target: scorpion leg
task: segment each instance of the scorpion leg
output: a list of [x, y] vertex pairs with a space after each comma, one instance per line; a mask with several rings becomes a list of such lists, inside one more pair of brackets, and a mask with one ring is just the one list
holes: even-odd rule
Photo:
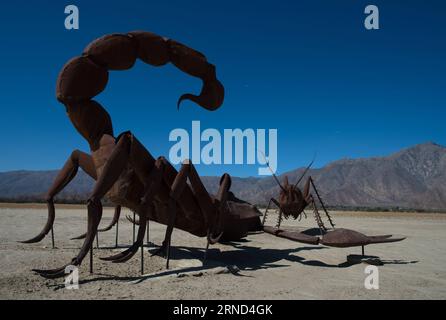
[[[231, 183], [229, 175], [225, 174], [221, 179], [219, 192], [217, 194], [216, 199], [220, 206], [217, 211], [219, 211], [220, 215], [217, 215], [215, 204], [211, 197], [204, 186], [193, 164], [187, 159], [183, 164], [179, 172], [175, 178], [171, 188], [169, 200], [169, 221], [162, 247], [157, 251], [162, 252], [167, 251], [167, 261], [166, 266], [168, 269], [170, 257], [170, 250], [171, 236], [175, 222], [176, 210], [176, 204], [185, 205], [187, 200], [180, 197], [187, 185], [187, 179], [189, 179], [191, 187], [193, 191], [199, 207], [202, 213], [205, 224], [208, 230], [207, 234], [208, 240], [208, 244], [217, 242], [221, 236], [223, 227], [219, 226], [221, 230], [213, 230], [211, 229], [217, 225], [217, 219], [221, 218], [221, 214], [226, 204], [227, 193]], [[214, 231], [221, 232], [216, 237], [212, 236]]]
[[108, 161], [105, 166], [102, 174], [97, 181], [93, 191], [88, 201], [87, 210], [88, 208], [88, 217], [87, 234], [79, 254], [73, 258], [71, 262], [63, 267], [51, 270], [33, 270], [42, 276], [48, 278], [56, 278], [63, 277], [65, 273], [65, 267], [69, 265], [80, 266], [83, 260], [91, 248], [93, 243], [102, 214], [102, 207], [101, 200], [109, 189], [111, 188], [127, 165], [130, 146], [130, 140], [125, 136], [120, 138]]
[[116, 206], [115, 208], [114, 215], [111, 222], [107, 227], [100, 229], [98, 229], [99, 232], [103, 232], [108, 231], [115, 225], [117, 224], [120, 217], [121, 210], [121, 206]]
[[[91, 177], [95, 180], [97, 179], [94, 164], [91, 156], [78, 150], [74, 150], [55, 179], [45, 198], [48, 206], [48, 217], [47, 222], [42, 231], [35, 237], [25, 241], [20, 241], [23, 243], [34, 243], [39, 242], [47, 235], [50, 230], [52, 231], [55, 217], [54, 197], [64, 189], [73, 179], [76, 175], [79, 167]], [[53, 249], [54, 247], [54, 239], [53, 241]]]
[[[232, 182], [230, 177], [228, 174], [224, 174], [220, 180], [220, 186], [216, 196], [216, 199], [218, 204], [217, 211], [217, 215], [208, 220], [209, 225], [208, 226], [208, 241], [212, 244], [217, 243], [223, 234], [226, 218], [225, 212], [226, 212], [227, 199], [229, 190]], [[216, 233], [217, 236], [213, 236], [213, 233]]]
[[124, 251], [116, 255], [109, 257], [99, 259], [107, 261], [111, 261], [114, 263], [122, 263], [127, 261], [132, 258], [137, 251], [141, 246], [143, 242], [144, 237], [146, 230], [147, 211], [145, 212], [141, 212], [140, 215], [140, 221], [145, 223], [140, 224], [138, 231], [136, 240], [132, 245], [131, 247]]
[[[209, 194], [206, 189], [200, 178], [198, 173], [195, 168], [193, 164], [189, 162], [188, 166], [189, 170], [188, 176], [197, 201], [203, 215], [204, 220], [207, 228], [209, 231], [214, 225], [217, 217], [214, 202]], [[220, 183], [220, 188], [215, 198], [220, 202], [220, 206], [224, 205], [227, 197], [227, 189], [229, 189], [230, 183], [230, 177], [226, 174], [221, 177]]]
[[213, 201], [203, 184], [194, 166], [191, 164], [189, 179], [191, 182], [192, 189], [193, 189], [202, 212], [207, 228], [207, 242], [204, 254], [204, 261], [206, 261], [209, 245], [217, 243], [223, 235], [226, 221], [226, 203], [230, 187], [232, 182], [230, 176], [227, 174], [222, 175], [220, 182], [220, 186], [215, 198], [215, 201]]
[[154, 197], [159, 189], [162, 182], [163, 175], [164, 169], [164, 163], [163, 158], [159, 158], [155, 163], [155, 165], [153, 169], [150, 173], [147, 179], [148, 183], [145, 193], [142, 199], [141, 208], [138, 212], [140, 216], [138, 232], [136, 240], [130, 248], [116, 255], [99, 259], [103, 260], [110, 261], [117, 263], [125, 262], [129, 260], [136, 253], [138, 249], [143, 243], [146, 230], [148, 217], [152, 208], [152, 202]]
[[[121, 210], [121, 206], [116, 206], [115, 208], [114, 215], [110, 224], [106, 227], [102, 229], [98, 229], [98, 232], [102, 232], [109, 231], [114, 225], [118, 223], [120, 216]], [[76, 237], [71, 238], [70, 240], [76, 240], [85, 239], [87, 233], [85, 233], [81, 235]], [[116, 236], [117, 238], [117, 234], [116, 232]], [[118, 231], [119, 230], [115, 231], [118, 232]], [[97, 247], [99, 247], [98, 244]]]
[[171, 186], [170, 191], [168, 202], [168, 210], [167, 208], [168, 216], [167, 227], [164, 240], [161, 247], [157, 250], [155, 252], [153, 255], [162, 254], [166, 256], [166, 268], [169, 269], [171, 241], [171, 238], [175, 223], [177, 207], [176, 206], [177, 201], [180, 199], [180, 196], [187, 185], [187, 179], [189, 174], [190, 168], [190, 164], [187, 159], [183, 164], [180, 170], [176, 176]]
[[[217, 210], [218, 214], [216, 218], [220, 221], [214, 221], [209, 223], [209, 217], [208, 220], [208, 225], [207, 242], [204, 254], [203, 264], [207, 258], [207, 254], [210, 244], [214, 244], [218, 242], [224, 233], [224, 229], [226, 220], [225, 210], [226, 202], [228, 194], [231, 184], [231, 179], [228, 174], [224, 174], [221, 178], [219, 191], [217, 193], [216, 198], [220, 207]], [[212, 235], [215, 231], [217, 232], [217, 236]], [[214, 225], [216, 230], [211, 230]], [[204, 187], [199, 179], [200, 185]]]

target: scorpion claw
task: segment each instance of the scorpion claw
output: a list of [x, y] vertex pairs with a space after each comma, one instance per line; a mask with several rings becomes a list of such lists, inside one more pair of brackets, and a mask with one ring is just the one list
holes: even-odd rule
[[47, 222], [44, 227], [42, 231], [36, 236], [30, 239], [23, 241], [19, 241], [19, 243], [23, 243], [27, 244], [40, 242], [40, 241], [44, 239], [47, 234], [51, 231], [54, 223], [55, 217], [55, 211], [54, 204], [52, 201], [48, 201], [50, 202], [47, 202], [48, 210], [48, 215]]
[[17, 241], [20, 243], [22, 243], [27, 244], [40, 242], [46, 235], [47, 234], [40, 234], [35, 237], [27, 240], [21, 241]]
[[101, 229], [98, 229], [98, 232], [104, 232], [108, 231], [114, 226], [118, 223], [120, 216], [121, 210], [121, 206], [116, 206], [115, 209], [114, 215], [112, 220], [109, 225]]
[[65, 268], [65, 265], [63, 268], [51, 269], [32, 269], [32, 271], [37, 273], [40, 274], [47, 274], [56, 273]]
[[57, 272], [51, 273], [39, 273], [39, 275], [45, 278], [50, 279], [55, 279], [64, 277], [66, 275], [65, 270], [66, 269], [64, 269]]
[[62, 267], [54, 269], [43, 270], [39, 269], [32, 269], [33, 272], [35, 272], [41, 276], [45, 278], [52, 279], [54, 279], [62, 277], [66, 274], [65, 271], [66, 267], [72, 264], [67, 264]]
[[[133, 257], [140, 247], [142, 246], [146, 229], [146, 222], [147, 220], [145, 216], [140, 216], [140, 220], [138, 221], [139, 227], [137, 238], [136, 242], [133, 243], [131, 247], [124, 251], [115, 255], [107, 257], [101, 258], [99, 259], [106, 261], [111, 261], [115, 263], [120, 263], [128, 261], [129, 259]], [[127, 219], [132, 222], [135, 220], [128, 216], [127, 215]]]
[[105, 232], [111, 230], [111, 228], [117, 223], [112, 221], [109, 225], [101, 229], [96, 230], [99, 232]]
[[135, 242], [131, 247], [124, 251], [112, 256], [100, 258], [101, 260], [106, 261], [111, 261], [114, 263], [120, 263], [128, 261], [128, 260], [134, 256], [134, 255], [138, 250], [138, 248], [142, 245], [139, 243]]
[[70, 240], [76, 240], [85, 239], [87, 235], [87, 233], [85, 233], [81, 235], [76, 237], [71, 238]]

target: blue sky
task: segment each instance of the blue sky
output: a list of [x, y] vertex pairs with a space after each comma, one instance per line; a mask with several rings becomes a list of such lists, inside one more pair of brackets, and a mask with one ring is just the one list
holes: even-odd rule
[[[175, 39], [203, 52], [217, 67], [218, 75], [227, 90], [224, 106], [216, 112], [208, 112], [187, 102], [178, 113], [175, 107], [178, 96], [185, 92], [200, 92], [200, 81], [186, 75], [172, 66], [157, 68], [138, 63], [132, 70], [112, 73], [107, 89], [96, 99], [111, 113], [116, 133], [131, 129], [155, 156], [167, 155], [173, 143], [168, 141], [169, 132], [176, 127], [190, 130], [192, 120], [200, 120], [203, 128], [278, 128], [278, 173], [284, 172], [307, 164], [317, 151], [316, 168], [343, 157], [354, 158], [385, 155], [415, 144], [432, 141], [446, 146], [445, 115], [446, 29], [444, 25], [446, 10], [445, 1], [314, 1], [134, 1], [41, 1], [2, 1], [0, 13], [0, 32], [2, 44], [0, 54], [0, 130], [1, 142], [0, 171], [23, 169], [34, 170], [60, 168], [73, 149], [89, 150], [87, 144], [71, 125], [62, 106], [55, 100], [55, 86], [57, 75], [66, 61], [79, 54], [91, 40], [108, 33], [125, 32], [137, 29], [150, 31]], [[256, 176], [258, 165], [198, 166], [202, 175], [219, 175], [226, 171], [235, 176]], [[367, 4], [376, 4], [380, 10], [380, 30], [368, 31], [363, 27], [364, 9]], [[80, 31], [67, 31], [64, 27], [64, 7], [74, 3], [80, 8]]]

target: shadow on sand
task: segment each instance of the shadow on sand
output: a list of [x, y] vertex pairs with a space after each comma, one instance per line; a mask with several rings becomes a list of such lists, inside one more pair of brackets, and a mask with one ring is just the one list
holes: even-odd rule
[[[208, 250], [207, 259], [204, 265], [186, 267], [179, 269], [171, 269], [145, 275], [125, 276], [125, 277], [107, 274], [96, 273], [94, 278], [85, 279], [78, 282], [81, 284], [85, 284], [98, 281], [119, 281], [139, 283], [151, 279], [183, 273], [205, 272], [208, 270], [218, 267], [236, 266], [242, 271], [252, 271], [261, 269], [278, 268], [288, 267], [294, 263], [298, 263], [308, 266], [314, 266], [328, 268], [347, 268], [359, 263], [348, 261], [338, 264], [328, 264], [324, 262], [316, 260], [308, 260], [296, 254], [300, 252], [312, 250], [330, 250], [331, 248], [323, 246], [306, 246], [289, 249], [272, 249], [255, 247], [249, 246], [250, 240], [244, 239], [236, 242], [228, 242], [224, 244], [234, 249], [222, 251], [217, 248], [212, 248]], [[204, 257], [204, 248], [177, 246], [172, 248], [171, 260], [191, 260], [193, 259], [202, 261]], [[389, 260], [380, 260], [382, 265], [389, 264], [411, 264], [419, 262], [417, 261]], [[52, 285], [57, 290], [63, 288], [65, 285]], [[153, 245], [148, 251], [152, 253], [157, 249]], [[250, 275], [234, 274], [237, 276], [248, 277], [253, 277]], [[118, 246], [124, 248], [128, 246]], [[106, 249], [116, 249], [114, 247]]]

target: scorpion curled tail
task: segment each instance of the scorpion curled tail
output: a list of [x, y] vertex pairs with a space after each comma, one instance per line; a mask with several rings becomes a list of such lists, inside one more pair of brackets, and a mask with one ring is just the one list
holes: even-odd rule
[[110, 70], [123, 70], [130, 69], [135, 63], [137, 58], [153, 66], [161, 66], [170, 62], [184, 72], [192, 76], [200, 78], [203, 82], [203, 86], [200, 95], [185, 94], [178, 99], [178, 107], [183, 100], [191, 100], [207, 110], [217, 110], [223, 102], [224, 96], [224, 89], [221, 83], [217, 80], [215, 66], [207, 62], [206, 57], [201, 53], [173, 40], [164, 38], [149, 32], [136, 31], [125, 34], [113, 34], [104, 36], [94, 41], [88, 45], [81, 56], [72, 59], [63, 68], [58, 78], [56, 92], [58, 100], [66, 105], [73, 105], [90, 100], [104, 90], [107, 84]]

